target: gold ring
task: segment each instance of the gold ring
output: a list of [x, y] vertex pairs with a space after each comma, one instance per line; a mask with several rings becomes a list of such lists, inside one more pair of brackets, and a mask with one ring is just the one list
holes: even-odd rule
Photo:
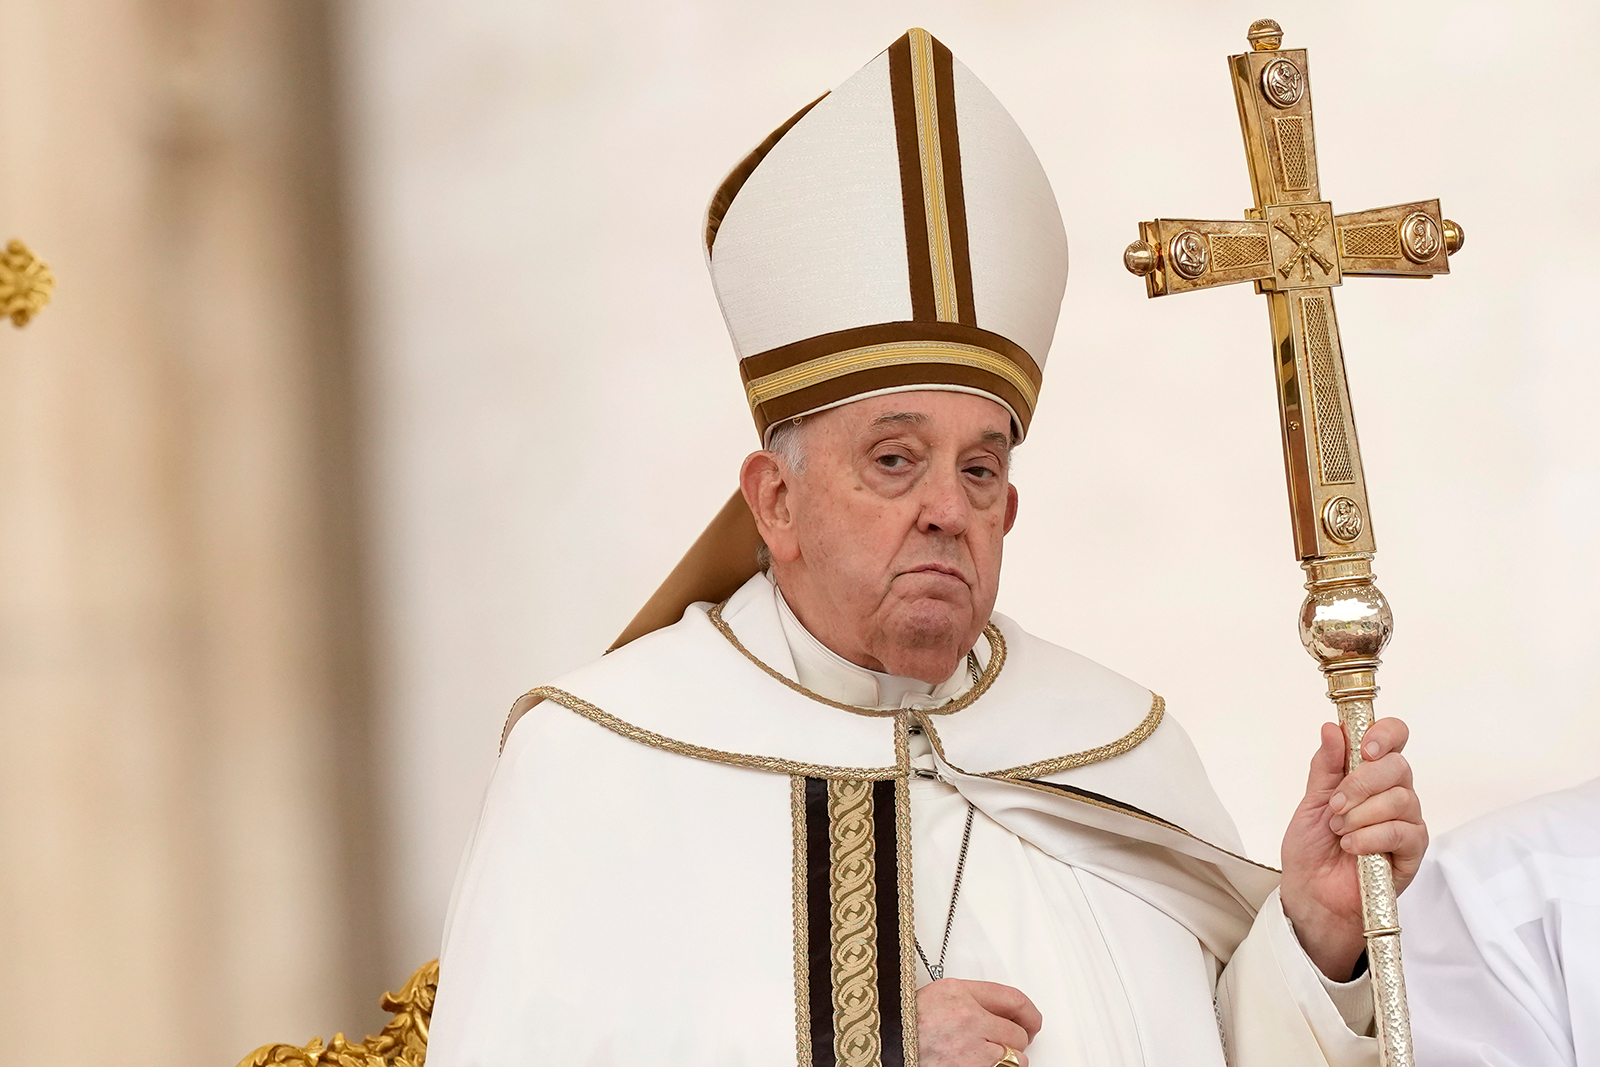
[[1019, 1057], [1019, 1051], [1008, 1046], [1001, 1045], [1004, 1050], [1004, 1054], [1001, 1059], [997, 1061], [994, 1067], [1022, 1067]]

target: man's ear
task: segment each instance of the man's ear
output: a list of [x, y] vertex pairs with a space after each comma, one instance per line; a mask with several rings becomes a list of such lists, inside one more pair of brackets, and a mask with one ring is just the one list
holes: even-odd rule
[[1018, 490], [1013, 483], [1007, 487], [1007, 499], [1003, 533], [1009, 534], [1017, 518], [1019, 503]]
[[742, 494], [755, 519], [758, 531], [775, 561], [785, 563], [798, 559], [800, 554], [791, 509], [791, 487], [782, 464], [774, 453], [765, 450], [751, 453], [741, 465], [740, 486]]

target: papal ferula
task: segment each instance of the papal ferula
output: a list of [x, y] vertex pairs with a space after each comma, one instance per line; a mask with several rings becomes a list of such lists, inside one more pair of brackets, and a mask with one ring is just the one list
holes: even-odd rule
[[428, 1067], [807, 1065], [1266, 1067], [1377, 1064], [1354, 856], [1388, 852], [1402, 887], [1417, 869], [1427, 841], [1397, 719], [1370, 729], [1359, 768], [1346, 777], [1340, 728], [1328, 723], [1283, 844], [1283, 873], [1249, 862], [1187, 736], [1151, 692], [994, 614], [1004, 538], [1019, 514], [1008, 462], [1029, 429], [1067, 275], [1066, 234], [1044, 171], [1015, 122], [973, 74], [927, 33], [913, 29], [841, 86], [786, 122], [735, 168], [711, 201], [706, 254], [763, 444], [740, 469], [741, 495], [658, 596], [676, 619], [519, 701], [451, 906]]

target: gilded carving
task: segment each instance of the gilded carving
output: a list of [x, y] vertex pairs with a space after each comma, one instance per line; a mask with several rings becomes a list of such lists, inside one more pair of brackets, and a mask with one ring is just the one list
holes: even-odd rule
[[317, 1037], [304, 1047], [278, 1043], [263, 1046], [239, 1062], [238, 1067], [271, 1067], [278, 1064], [287, 1067], [424, 1067], [429, 1028], [439, 974], [438, 961], [434, 960], [418, 969], [397, 993], [386, 993], [380, 1001], [382, 1009], [396, 1014], [381, 1032], [359, 1043], [351, 1042], [340, 1032], [326, 1045]]
[[50, 300], [56, 284], [56, 280], [49, 266], [37, 258], [23, 242], [13, 239], [0, 254], [0, 314], [10, 318], [17, 328], [25, 326]]

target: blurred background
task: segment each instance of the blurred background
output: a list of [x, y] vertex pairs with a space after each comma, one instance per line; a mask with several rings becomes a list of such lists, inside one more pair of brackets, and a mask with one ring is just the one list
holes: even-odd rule
[[1600, 279], [1585, 221], [1600, 187], [1594, 120], [1600, 15], [1591, 3], [1216, 2], [597, 0], [0, 0], [0, 237], [23, 236], [56, 271], [57, 298], [25, 332], [0, 327], [0, 1043], [8, 1065], [230, 1065], [261, 1043], [376, 1029], [378, 996], [436, 953], [448, 895], [512, 699], [603, 650], [727, 496], [754, 435], [700, 253], [702, 209], [725, 170], [796, 108], [842, 81], [912, 24], [930, 28], [1006, 103], [1037, 148], [1061, 201], [1075, 260], [1039, 415], [1016, 470], [1023, 500], [999, 607], [1031, 629], [1150, 685], [1194, 736], [1255, 857], [1271, 863], [1328, 706], [1293, 625], [1302, 592], [1287, 525], [1264, 303], [1245, 286], [1150, 303], [1119, 261], [1141, 218], [1238, 216], [1251, 197], [1224, 60], [1263, 15], [1311, 53], [1323, 191], [1342, 211], [1437, 196], [1468, 235], [1452, 276], [1425, 283], [1352, 278], [1337, 297], [1380, 550], [1376, 570], [1397, 615], [1379, 708], [1410, 720], [1419, 789], [1436, 833], [1490, 809], [1599, 774], [1597, 356], [1589, 305]]

